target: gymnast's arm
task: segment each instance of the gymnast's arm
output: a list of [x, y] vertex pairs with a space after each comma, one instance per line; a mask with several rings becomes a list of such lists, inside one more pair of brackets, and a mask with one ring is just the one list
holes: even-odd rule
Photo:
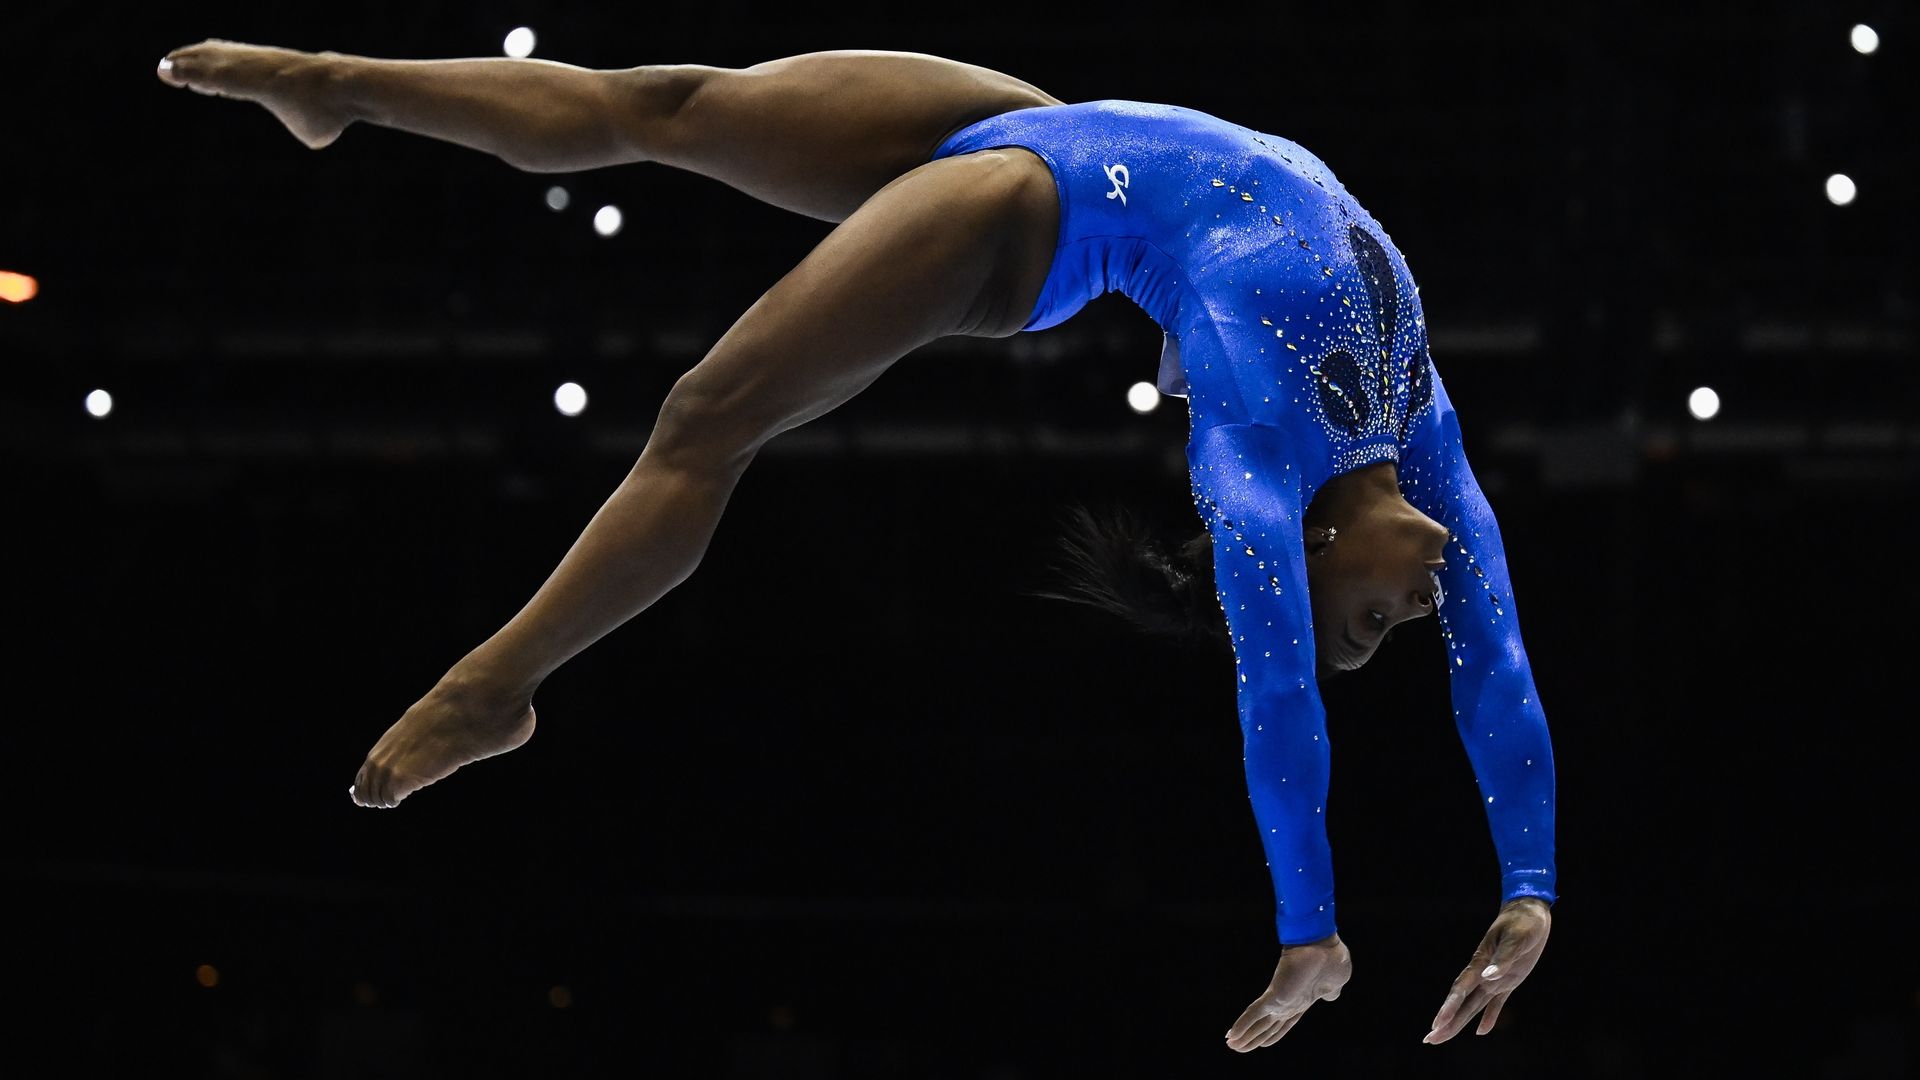
[[1215, 582], [1235, 649], [1237, 701], [1243, 736], [1246, 784], [1275, 889], [1277, 930], [1283, 947], [1328, 939], [1336, 933], [1331, 856], [1324, 822], [1331, 761], [1324, 709], [1317, 689], [1301, 525], [1301, 501], [1296, 472], [1287, 468], [1287, 445], [1277, 428], [1233, 424], [1198, 432], [1187, 446], [1195, 503], [1213, 538]]
[[1267, 987], [1243, 1010], [1226, 1035], [1228, 1048], [1244, 1052], [1283, 1038], [1315, 1002], [1337, 998], [1352, 972], [1351, 955], [1336, 930], [1330, 850], [1325, 826], [1330, 757], [1324, 710], [1317, 688], [1301, 524], [1302, 498], [1288, 445], [1279, 429], [1254, 425], [1222, 425], [1194, 434], [1187, 447], [1195, 503], [1213, 538], [1216, 591], [1226, 615], [1236, 658], [1236, 684], [1247, 788], [1274, 887], [1281, 955]]
[[1458, 420], [1445, 389], [1428, 364], [1433, 390], [1432, 408], [1416, 418], [1399, 471], [1403, 493], [1411, 504], [1453, 531], [1440, 577], [1446, 597], [1438, 612], [1446, 642], [1451, 697], [1457, 729], [1475, 772], [1499, 862], [1502, 902], [1531, 897], [1550, 904], [1556, 899], [1554, 845], [1555, 773], [1547, 722], [1522, 639], [1503, 543], [1493, 511], [1467, 463]]
[[1443, 1044], [1479, 1017], [1477, 1034], [1492, 1032], [1505, 1002], [1536, 966], [1548, 938], [1555, 895], [1554, 830], [1555, 791], [1552, 753], [1545, 717], [1522, 642], [1504, 548], [1495, 517], [1466, 460], [1458, 419], [1431, 363], [1424, 358], [1415, 379], [1431, 379], [1432, 407], [1416, 414], [1399, 470], [1403, 493], [1414, 506], [1453, 530], [1440, 580], [1448, 596], [1440, 608], [1456, 726], [1475, 771], [1499, 862], [1502, 905], [1465, 966], [1453, 981], [1424, 1042]]

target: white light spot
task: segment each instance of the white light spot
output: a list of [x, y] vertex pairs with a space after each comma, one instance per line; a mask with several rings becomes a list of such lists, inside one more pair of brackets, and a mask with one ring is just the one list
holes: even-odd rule
[[545, 201], [547, 206], [556, 212], [564, 210], [569, 205], [570, 197], [566, 188], [557, 185], [548, 188], [545, 194]]
[[531, 55], [536, 41], [534, 32], [531, 28], [522, 26], [511, 30], [504, 39], [503, 47], [506, 55], [515, 58], [525, 58]]
[[1854, 201], [1858, 191], [1853, 180], [1844, 174], [1837, 173], [1828, 177], [1825, 184], [1826, 195], [1835, 206], [1846, 205]]
[[1128, 404], [1136, 413], [1143, 414], [1152, 412], [1159, 404], [1161, 397], [1156, 387], [1146, 382], [1137, 382], [1129, 388], [1127, 395]]
[[559, 412], [567, 416], [578, 416], [587, 406], [587, 394], [582, 386], [573, 382], [565, 382], [554, 391], [554, 405]]
[[112, 395], [104, 389], [96, 389], [88, 394], [85, 399], [85, 406], [88, 413], [97, 418], [104, 418], [111, 412], [113, 405]]
[[1720, 409], [1720, 398], [1716, 391], [1709, 387], [1702, 386], [1692, 391], [1688, 398], [1688, 407], [1690, 412], [1696, 419], [1707, 420], [1716, 416]]
[[1876, 51], [1879, 43], [1879, 36], [1873, 28], [1864, 24], [1855, 24], [1850, 31], [1850, 44], [1860, 54], [1870, 54]]
[[608, 205], [600, 208], [596, 213], [593, 220], [595, 230], [603, 237], [612, 237], [620, 231], [623, 223], [623, 216], [617, 206]]

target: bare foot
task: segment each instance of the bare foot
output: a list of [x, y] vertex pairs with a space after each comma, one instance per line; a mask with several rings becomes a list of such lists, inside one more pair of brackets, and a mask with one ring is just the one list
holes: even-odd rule
[[258, 102], [272, 112], [301, 142], [314, 150], [330, 145], [352, 121], [351, 115], [332, 99], [326, 56], [271, 46], [261, 46], [211, 39], [175, 50], [160, 61], [156, 74], [164, 82], [204, 94]]
[[524, 698], [502, 701], [445, 678], [385, 732], [366, 757], [349, 790], [354, 802], [361, 806], [389, 808], [398, 805], [407, 796], [452, 774], [463, 765], [514, 750], [528, 741], [535, 728], [535, 715], [530, 702]]

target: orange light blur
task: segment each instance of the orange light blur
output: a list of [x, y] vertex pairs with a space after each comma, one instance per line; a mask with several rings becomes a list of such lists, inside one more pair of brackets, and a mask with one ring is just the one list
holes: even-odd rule
[[18, 303], [23, 303], [37, 295], [38, 285], [36, 279], [28, 275], [7, 271], [0, 271], [0, 300]]
[[195, 973], [196, 980], [202, 987], [212, 988], [218, 985], [219, 979], [219, 973], [212, 965], [202, 964], [197, 967]]
[[553, 1008], [562, 1009], [570, 1007], [572, 1003], [572, 993], [566, 985], [557, 985], [550, 988], [548, 995], [549, 1001]]

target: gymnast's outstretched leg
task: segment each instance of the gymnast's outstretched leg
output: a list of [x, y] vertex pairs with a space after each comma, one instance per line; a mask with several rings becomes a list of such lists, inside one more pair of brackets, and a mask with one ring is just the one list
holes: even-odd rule
[[902, 355], [941, 336], [1009, 336], [1025, 324], [1045, 280], [1058, 230], [1058, 199], [1047, 165], [1027, 150], [989, 150], [928, 162], [927, 157], [949, 130], [999, 111], [1052, 101], [1011, 79], [945, 61], [897, 54], [815, 54], [738, 71], [687, 67], [598, 73], [521, 61], [372, 61], [331, 94], [302, 54], [217, 43], [177, 51], [162, 77], [200, 90], [260, 101], [308, 145], [325, 146], [352, 120], [367, 119], [485, 149], [525, 168], [560, 170], [651, 160], [702, 172], [775, 204], [841, 222], [806, 258], [759, 299], [668, 394], [643, 454], [533, 597], [504, 627], [460, 660], [376, 742], [353, 781], [356, 803], [389, 807], [468, 763], [518, 747], [533, 733], [533, 691], [560, 664], [656, 601], [695, 571], [739, 478], [765, 442], [836, 407], [866, 387]]
[[946, 135], [969, 123], [1010, 110], [1060, 102], [1032, 85], [997, 71], [925, 54], [861, 50], [818, 52], [782, 58], [739, 69], [680, 63], [598, 71], [540, 59], [391, 60], [212, 40], [175, 50], [161, 64], [160, 79], [203, 93], [256, 101], [274, 113], [301, 141], [316, 149], [332, 144], [355, 121], [417, 133], [491, 153], [519, 169], [536, 172], [570, 172], [636, 162], [656, 162], [714, 178], [774, 205], [830, 221], [842, 221], [884, 184], [927, 160]]

